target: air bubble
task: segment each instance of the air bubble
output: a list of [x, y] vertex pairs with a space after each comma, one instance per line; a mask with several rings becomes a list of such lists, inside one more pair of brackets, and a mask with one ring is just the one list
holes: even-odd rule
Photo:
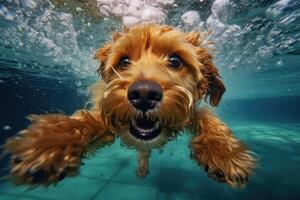
[[7, 125], [3, 126], [3, 130], [7, 130], [6, 131], [11, 129], [11, 127], [12, 126]]
[[75, 82], [76, 86], [79, 87], [82, 85], [82, 82], [79, 80]]

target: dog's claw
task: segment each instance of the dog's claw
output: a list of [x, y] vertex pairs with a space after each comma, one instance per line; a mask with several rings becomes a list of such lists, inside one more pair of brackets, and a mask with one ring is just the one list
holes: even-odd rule
[[66, 176], [66, 172], [65, 171], [61, 171], [63, 172], [59, 173], [57, 177], [58, 177], [58, 181], [63, 180]]

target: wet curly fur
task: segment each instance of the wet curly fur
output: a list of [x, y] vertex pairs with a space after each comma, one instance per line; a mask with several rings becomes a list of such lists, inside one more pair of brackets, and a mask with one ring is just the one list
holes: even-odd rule
[[[233, 187], [245, 185], [253, 171], [255, 161], [251, 154], [243, 144], [233, 136], [230, 129], [207, 108], [199, 108], [199, 102], [206, 98], [212, 106], [217, 106], [225, 89], [217, 69], [212, 61], [213, 57], [210, 52], [204, 34], [196, 32], [185, 33], [171, 27], [163, 25], [148, 24], [125, 29], [121, 32], [114, 33], [111, 40], [96, 52], [95, 57], [101, 64], [98, 71], [102, 78], [91, 87], [91, 100], [94, 106], [88, 110], [79, 110], [71, 116], [67, 116], [60, 114], [34, 115], [29, 117], [32, 123], [29, 127], [7, 141], [4, 145], [6, 153], [11, 154], [10, 171], [12, 180], [18, 184], [47, 185], [57, 182], [65, 177], [77, 174], [83, 157], [90, 151], [113, 142], [119, 136], [122, 142], [131, 147], [136, 148], [139, 153], [139, 164], [136, 175], [143, 177], [149, 173], [148, 161], [152, 148], [162, 148], [165, 143], [176, 136], [182, 129], [188, 129], [192, 136], [190, 143], [191, 157], [207, 171], [208, 175], [218, 181], [227, 183]], [[149, 141], [140, 140], [132, 136], [129, 131], [129, 124], [131, 119], [142, 113], [132, 106], [127, 99], [127, 92], [129, 85], [138, 80], [150, 80], [160, 85], [163, 92], [163, 97], [160, 104], [146, 114], [148, 118], [156, 117], [162, 126], [162, 130], [158, 137]], [[172, 55], [178, 55], [183, 61], [183, 67], [179, 69], [170, 69], [168, 57]], [[130, 57], [130, 66], [125, 67], [118, 67], [120, 59], [125, 56]]]

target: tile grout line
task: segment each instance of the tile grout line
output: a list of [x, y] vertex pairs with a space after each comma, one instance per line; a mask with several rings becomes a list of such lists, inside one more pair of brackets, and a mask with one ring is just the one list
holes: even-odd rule
[[123, 181], [113, 180], [109, 181], [112, 182], [120, 183], [126, 185], [131, 185], [143, 187], [153, 188], [157, 188], [155, 186], [151, 185], [136, 184]]
[[118, 170], [112, 177], [108, 180], [107, 181], [94, 195], [91, 199], [92, 200], [96, 200], [94, 199], [98, 196], [97, 195], [101, 193], [108, 184], [112, 182], [113, 178], [123, 169], [129, 164], [131, 156], [127, 159], [127, 160], [125, 165]]

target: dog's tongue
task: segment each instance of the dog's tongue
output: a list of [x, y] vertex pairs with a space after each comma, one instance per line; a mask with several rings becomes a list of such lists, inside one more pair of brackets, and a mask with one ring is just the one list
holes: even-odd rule
[[155, 121], [153, 121], [149, 119], [148, 119], [143, 115], [144, 116], [135, 120], [138, 127], [142, 128], [147, 129], [154, 127]]

